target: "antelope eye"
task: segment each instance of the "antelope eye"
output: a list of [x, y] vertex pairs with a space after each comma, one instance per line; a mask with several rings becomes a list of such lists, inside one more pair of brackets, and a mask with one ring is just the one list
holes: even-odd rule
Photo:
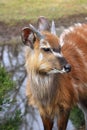
[[55, 52], [59, 52], [60, 54], [61, 50], [61, 47], [60, 46], [57, 48], [53, 48], [54, 53]]
[[49, 48], [41, 48], [46, 52], [51, 52], [51, 49]]

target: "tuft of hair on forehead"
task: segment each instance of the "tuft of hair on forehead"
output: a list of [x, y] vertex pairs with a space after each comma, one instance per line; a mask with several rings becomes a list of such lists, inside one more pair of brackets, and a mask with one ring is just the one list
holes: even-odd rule
[[52, 34], [49, 32], [43, 32], [41, 33], [45, 35], [45, 40], [49, 43], [52, 48], [57, 48], [59, 44], [59, 39], [57, 35]]

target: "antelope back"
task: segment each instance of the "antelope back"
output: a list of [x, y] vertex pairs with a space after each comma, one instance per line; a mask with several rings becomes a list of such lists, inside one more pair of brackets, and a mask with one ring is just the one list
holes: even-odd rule
[[75, 89], [78, 91], [80, 103], [87, 108], [87, 24], [76, 24], [75, 26], [71, 27], [68, 28], [70, 29], [66, 29], [61, 35], [60, 38], [60, 45], [62, 46], [62, 50], [64, 55], [67, 59], [67, 61], [71, 64], [72, 68], [72, 70], [70, 74], [71, 78], [72, 78], [71, 82]]
[[[87, 81], [86, 74], [87, 76], [87, 24], [77, 24], [75, 25], [71, 27], [70, 27], [63, 32], [60, 37], [60, 44], [62, 48], [63, 55], [67, 58], [68, 62], [71, 64], [72, 68], [72, 77], [77, 77], [75, 78], [80, 79], [81, 82], [86, 83]], [[78, 82], [79, 82], [79, 80], [74, 79]]]

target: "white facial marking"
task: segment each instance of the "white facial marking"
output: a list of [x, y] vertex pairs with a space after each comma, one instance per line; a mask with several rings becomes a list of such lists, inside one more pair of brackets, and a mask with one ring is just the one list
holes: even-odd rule
[[40, 42], [40, 48], [51, 48], [50, 44], [48, 42], [43, 39], [41, 39]]
[[66, 72], [64, 68], [61, 70], [54, 69], [47, 73], [50, 74], [61, 73], [61, 74], [64, 73], [66, 73]]
[[41, 52], [39, 55], [39, 61], [42, 61], [43, 59], [43, 54]]
[[60, 53], [56, 52], [52, 50], [52, 52], [55, 56], [59, 57], [63, 57], [64, 56]]

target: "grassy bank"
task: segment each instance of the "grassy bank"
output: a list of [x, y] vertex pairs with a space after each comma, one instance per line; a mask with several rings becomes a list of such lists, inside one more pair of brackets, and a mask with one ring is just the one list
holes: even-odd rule
[[57, 19], [63, 16], [71, 15], [74, 14], [83, 13], [87, 13], [87, 0], [65, 0], [67, 1], [63, 0], [48, 0], [50, 1], [44, 0], [25, 0], [27, 1], [23, 0], [13, 0], [15, 1], [9, 0], [0, 0], [0, 21], [10, 22], [15, 21], [24, 20], [22, 19], [27, 20], [36, 20], [38, 16], [44, 15], [45, 16], [51, 19]]

